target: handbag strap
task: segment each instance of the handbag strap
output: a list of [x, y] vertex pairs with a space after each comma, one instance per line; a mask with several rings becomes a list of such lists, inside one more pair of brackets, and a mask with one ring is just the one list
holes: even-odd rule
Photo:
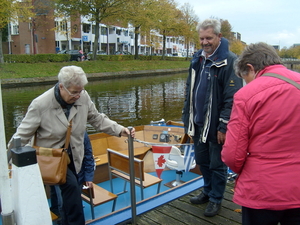
[[[70, 120], [66, 134], [66, 139], [64, 147], [66, 149], [68, 149], [70, 143], [70, 139], [72, 127], [72, 120]], [[37, 133], [36, 131], [34, 141], [34, 145], [36, 145], [36, 139]]]
[[72, 127], [72, 120], [70, 120], [66, 135], [66, 139], [64, 148], [67, 149], [68, 149], [70, 143], [70, 139]]
[[300, 84], [296, 82], [293, 80], [281, 75], [273, 73], [265, 73], [267, 74], [263, 74], [262, 76], [266, 76], [275, 77], [282, 80], [286, 81], [286, 82], [291, 84], [300, 90]]

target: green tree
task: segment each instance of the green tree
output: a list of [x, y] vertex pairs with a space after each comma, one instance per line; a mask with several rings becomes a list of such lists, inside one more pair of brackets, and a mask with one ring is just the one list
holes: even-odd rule
[[158, 8], [156, 12], [156, 19], [152, 22], [154, 22], [154, 29], [158, 31], [162, 36], [163, 34], [163, 51], [162, 58], [164, 59], [166, 52], [166, 36], [177, 36], [180, 31], [180, 24], [181, 26], [180, 17], [181, 13], [179, 9], [177, 9], [175, 2], [172, 0], [162, 0], [158, 1]]
[[[124, 11], [122, 20], [125, 27], [129, 24], [133, 27], [134, 27], [135, 37], [134, 41], [135, 51], [135, 59], [139, 58], [138, 57], [138, 44], [139, 36], [143, 33], [150, 36], [150, 32], [152, 27], [153, 27], [153, 20], [154, 22], [156, 16], [156, 12], [159, 6], [158, 1], [154, 0], [132, 0], [127, 2], [126, 6]], [[150, 41], [147, 42], [151, 45]]]
[[198, 34], [196, 28], [198, 21], [199, 23], [199, 19], [198, 17], [195, 13], [192, 6], [188, 3], [186, 3], [180, 8], [181, 12], [181, 19], [182, 25], [180, 25], [182, 33], [180, 34], [184, 37], [187, 51], [186, 58], [189, 56], [190, 42], [194, 42], [194, 43], [198, 42]]
[[286, 47], [285, 47], [281, 49], [278, 53], [281, 58], [293, 58], [300, 59], [300, 46], [294, 47], [293, 46], [287, 49]]
[[243, 51], [245, 47], [245, 43], [244, 45], [241, 41], [237, 40], [233, 40], [230, 45], [230, 50], [234, 53], [238, 55], [240, 55]]
[[292, 58], [299, 59], [300, 57], [300, 46], [296, 46], [298, 47], [292, 47], [290, 48], [291, 52], [291, 54]]
[[229, 20], [226, 20], [220, 19], [221, 25], [221, 32], [223, 37], [229, 40], [229, 42], [232, 42], [233, 41], [232, 28], [231, 24], [227, 21]]
[[33, 2], [30, 0], [25, 0], [21, 2], [20, 2], [16, 0], [1, 0], [0, 3], [0, 38], [1, 42], [0, 47], [0, 63], [4, 63], [3, 53], [2, 44], [2, 35], [4, 31], [4, 29], [7, 29], [10, 22], [13, 21], [29, 21], [31, 16], [33, 16], [33, 14], [31, 10], [33, 8], [31, 3]]
[[98, 49], [98, 42], [100, 34], [100, 23], [107, 21], [112, 21], [112, 19], [118, 20], [124, 12], [124, 8], [128, 1], [124, 0], [91, 0], [87, 1], [69, 0], [68, 1], [62, 0], [56, 0], [57, 12], [62, 13], [71, 18], [73, 17], [86, 16], [90, 22], [95, 22], [95, 38], [93, 48], [93, 58], [96, 58], [96, 54]]

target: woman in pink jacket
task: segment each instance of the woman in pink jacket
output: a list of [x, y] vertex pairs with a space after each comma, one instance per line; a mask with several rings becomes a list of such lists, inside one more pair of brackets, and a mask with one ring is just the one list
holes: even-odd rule
[[273, 47], [264, 43], [250, 44], [237, 60], [235, 64], [235, 71], [238, 76], [243, 78], [247, 84], [235, 94], [231, 117], [227, 128], [226, 139], [222, 152], [222, 159], [229, 168], [238, 174], [235, 187], [233, 201], [242, 206], [242, 217], [243, 225], [275, 225], [279, 222], [283, 225], [300, 225], [300, 219], [300, 114], [300, 90], [291, 84], [279, 78], [267, 76], [273, 73], [281, 75], [300, 83], [300, 74], [284, 67], [280, 58]]

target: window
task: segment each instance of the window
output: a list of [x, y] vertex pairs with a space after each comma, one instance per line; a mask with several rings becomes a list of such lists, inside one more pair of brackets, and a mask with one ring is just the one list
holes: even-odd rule
[[111, 27], [110, 29], [109, 27], [109, 34], [114, 34], [115, 33], [114, 30], [115, 32], [115, 27]]
[[135, 33], [131, 32], [129, 34], [132, 40], [133, 38], [134, 40], [134, 34]]
[[101, 27], [101, 35], [107, 35], [107, 28], [105, 27]]
[[61, 21], [60, 24], [60, 31], [67, 31], [68, 27], [67, 25], [67, 21], [65, 20], [63, 21]]
[[19, 33], [19, 26], [17, 25], [13, 25], [12, 28], [12, 33], [10, 34], [14, 35], [18, 35]]
[[55, 21], [55, 29], [58, 30], [59, 26], [59, 22], [57, 21]]
[[85, 33], [89, 33], [90, 31], [90, 26], [91, 28], [90, 24], [83, 24], [83, 32]]

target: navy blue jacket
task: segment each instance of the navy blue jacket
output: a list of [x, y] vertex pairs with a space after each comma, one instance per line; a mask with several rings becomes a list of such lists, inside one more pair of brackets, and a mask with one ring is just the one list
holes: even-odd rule
[[185, 99], [182, 117], [182, 121], [184, 122], [185, 131], [189, 136], [194, 136], [194, 112], [198, 113], [193, 107], [193, 99], [192, 95], [194, 92], [195, 79], [200, 80], [195, 76], [200, 76], [202, 68], [206, 68], [210, 80], [207, 88], [203, 106], [203, 111], [202, 115], [196, 115], [204, 117], [202, 118], [203, 124], [200, 140], [204, 143], [207, 141], [217, 142], [217, 131], [226, 132], [227, 126], [230, 116], [233, 100], [233, 96], [237, 90], [239, 90], [242, 86], [242, 80], [235, 75], [233, 67], [234, 60], [236, 59], [236, 55], [229, 50], [228, 42], [226, 38], [221, 38], [221, 44], [211, 57], [205, 58], [202, 54], [203, 49], [195, 53], [191, 62], [189, 70], [189, 75], [186, 82]]
[[95, 164], [93, 155], [92, 148], [87, 132], [85, 132], [84, 141], [84, 158], [83, 160], [81, 169], [79, 173], [78, 174], [78, 180], [79, 184], [81, 184], [87, 181], [93, 181], [94, 175]]

